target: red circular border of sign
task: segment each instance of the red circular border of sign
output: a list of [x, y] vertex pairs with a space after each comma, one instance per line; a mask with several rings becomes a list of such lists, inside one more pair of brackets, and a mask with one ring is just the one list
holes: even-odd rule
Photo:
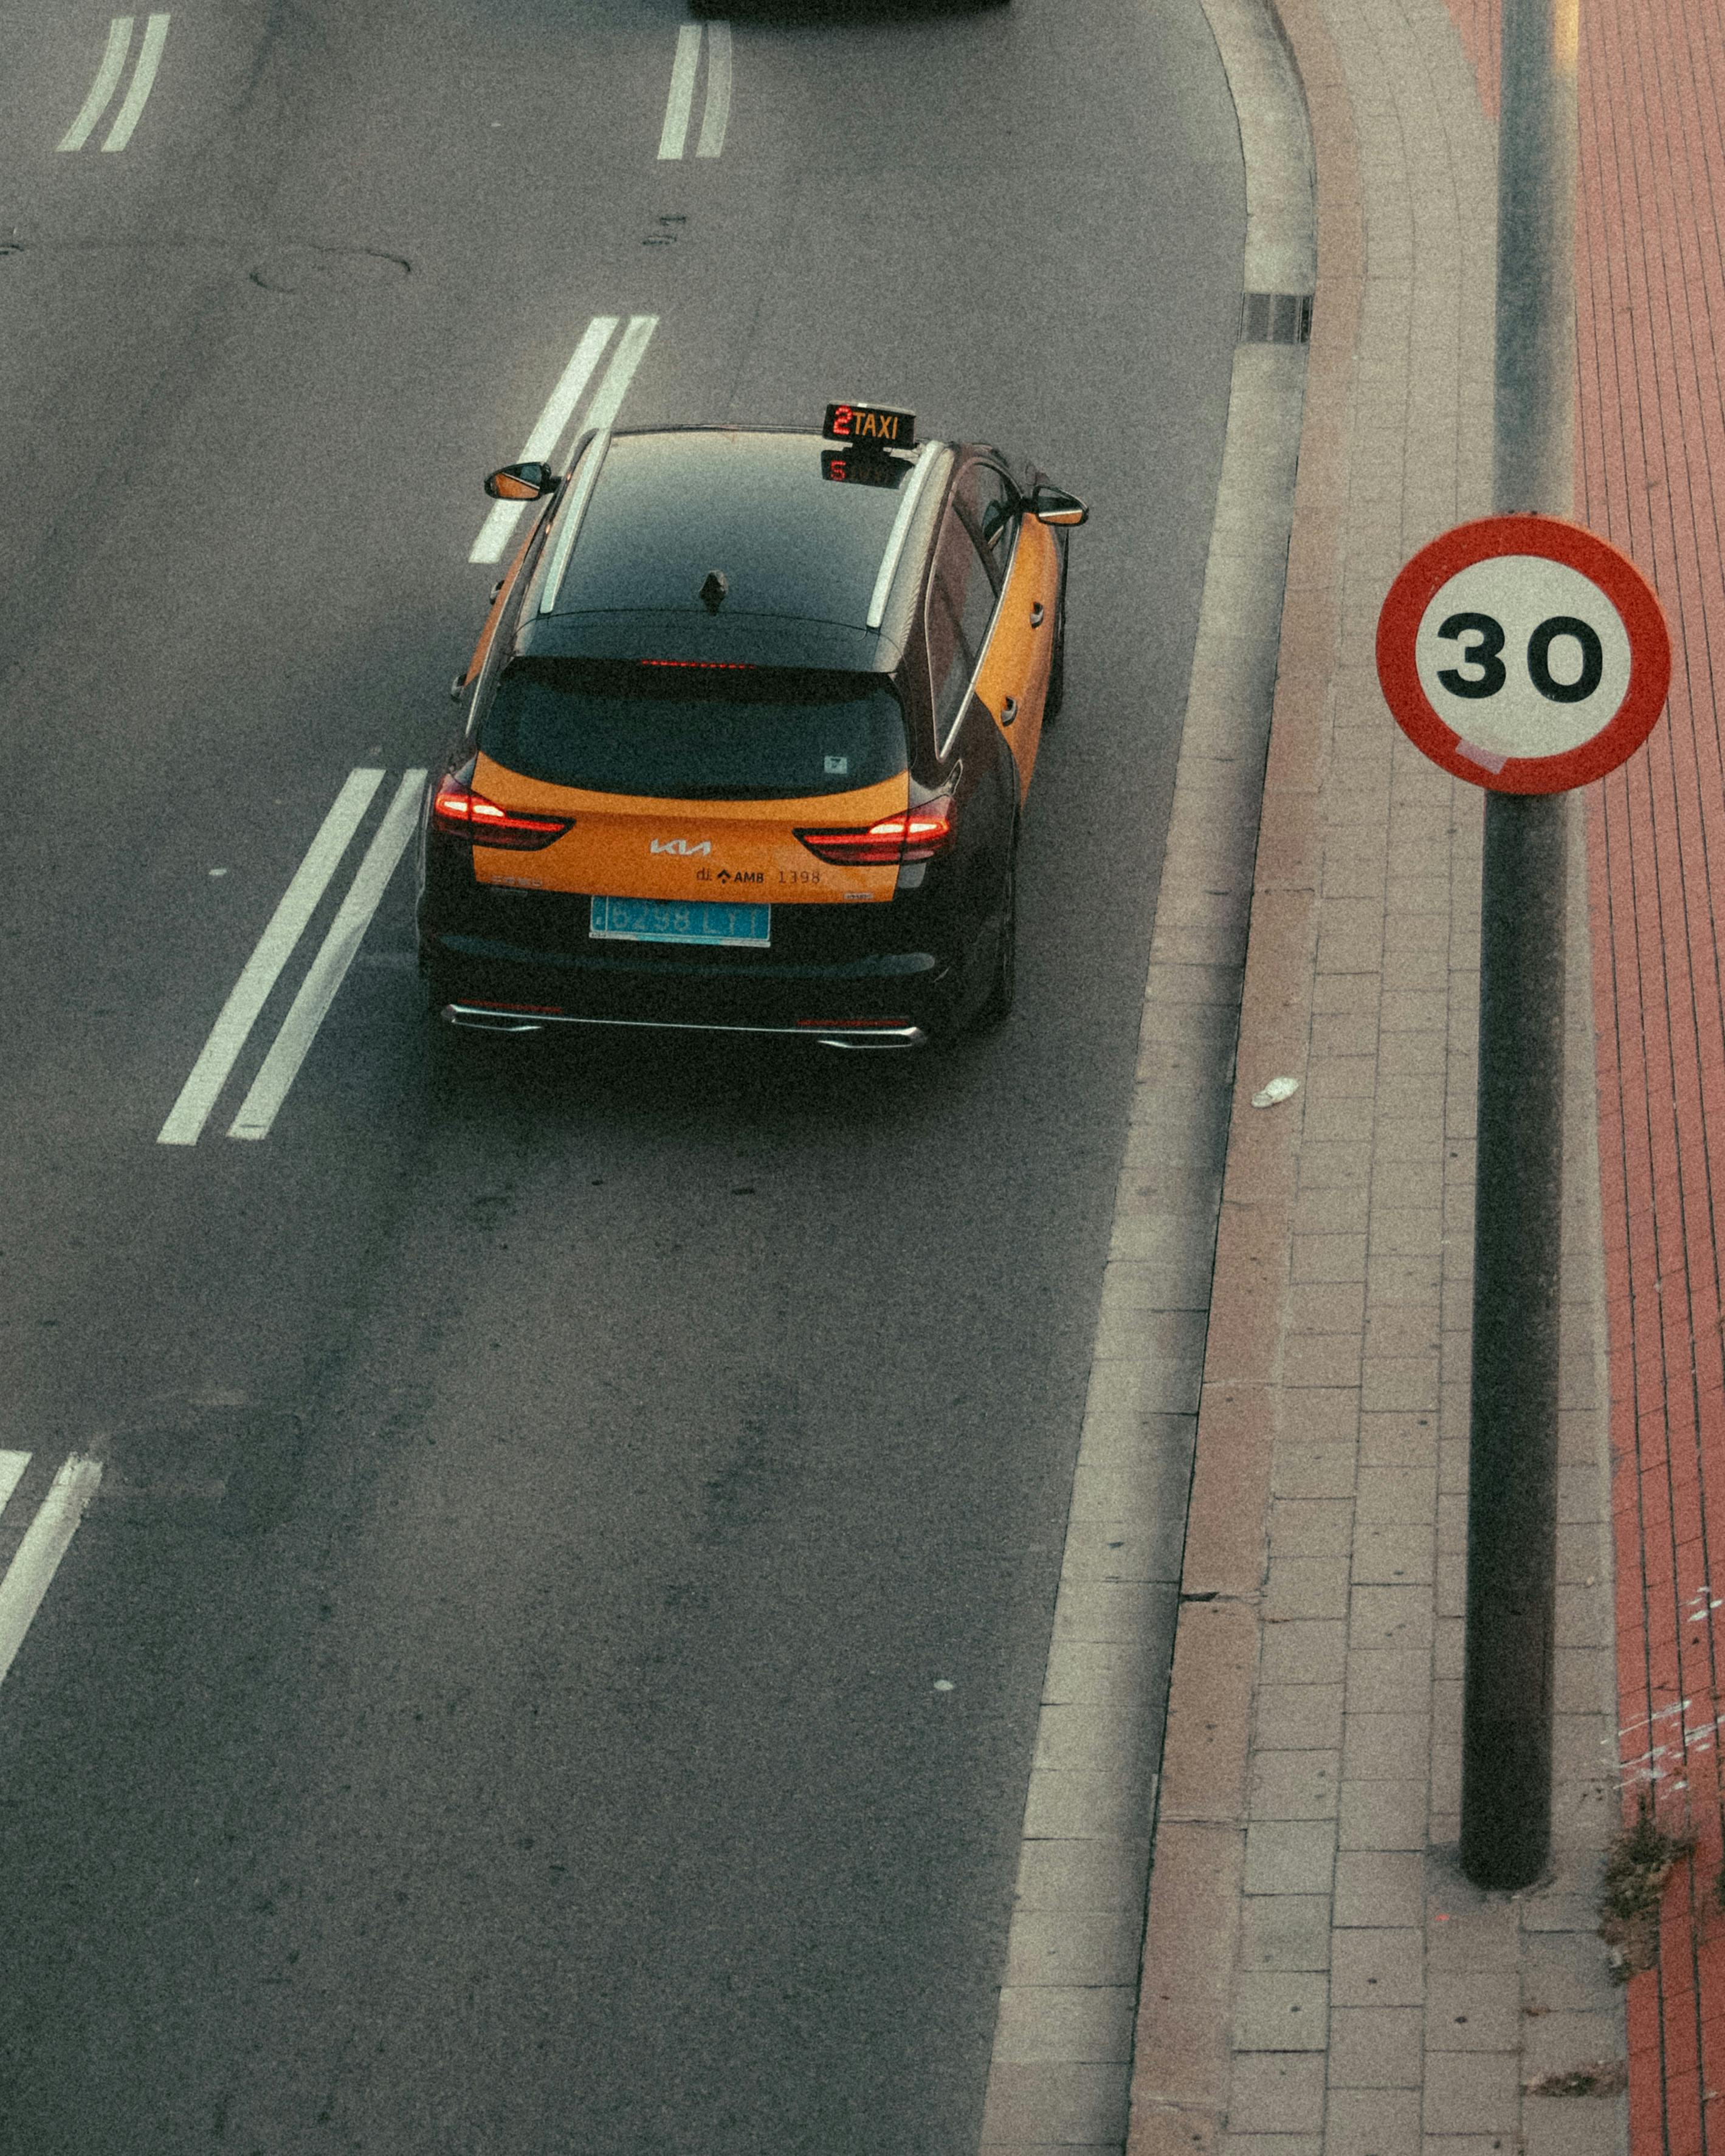
[[[1671, 643], [1660, 602], [1644, 575], [1621, 552], [1586, 528], [1565, 520], [1535, 514], [1512, 514], [1476, 520], [1452, 528], [1414, 553], [1393, 581], [1380, 610], [1376, 639], [1376, 666], [1383, 695], [1399, 726], [1421, 752], [1450, 774], [1490, 790], [1527, 795], [1571, 790], [1599, 778], [1626, 761], [1649, 736], [1665, 704], [1671, 669]], [[1577, 748], [1544, 757], [1508, 757], [1497, 773], [1460, 752], [1461, 737], [1435, 710], [1419, 679], [1414, 653], [1420, 624], [1435, 594], [1455, 574], [1478, 562], [1508, 555], [1533, 555], [1574, 568], [1606, 593], [1623, 619], [1630, 649], [1630, 682], [1622, 704], [1609, 725]]]

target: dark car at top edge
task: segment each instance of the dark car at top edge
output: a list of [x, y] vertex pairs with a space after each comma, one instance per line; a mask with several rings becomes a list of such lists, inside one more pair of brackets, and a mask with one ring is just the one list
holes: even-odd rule
[[844, 403], [829, 408], [824, 431], [712, 427], [617, 429], [584, 435], [563, 475], [536, 464], [506, 467], [486, 481], [493, 495], [536, 505], [534, 521], [499, 585], [472, 661], [454, 687], [467, 714], [429, 800], [420, 855], [419, 948], [432, 1009], [447, 1025], [513, 1034], [566, 1025], [647, 1026], [788, 1034], [845, 1048], [920, 1048], [1004, 1017], [1014, 995], [1019, 834], [1044, 724], [1058, 711], [1063, 685], [1066, 537], [1083, 505], [987, 445], [916, 439], [911, 414]]
[[[790, 19], [855, 17], [857, 0], [687, 0], [688, 13], [697, 19], [748, 16], [759, 13]], [[874, 0], [865, 7], [865, 14], [883, 13], [910, 16], [966, 10], [988, 11], [1011, 4], [1009, 0]]]

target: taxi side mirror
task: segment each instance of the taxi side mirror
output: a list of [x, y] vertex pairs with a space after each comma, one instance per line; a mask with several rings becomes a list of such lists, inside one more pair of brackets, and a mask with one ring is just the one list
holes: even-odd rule
[[1077, 497], [1046, 484], [1035, 487], [1029, 505], [1031, 513], [1043, 524], [1057, 526], [1078, 526], [1087, 521], [1088, 509]]
[[508, 501], [524, 501], [536, 500], [555, 490], [560, 483], [557, 474], [548, 465], [536, 461], [508, 465], [491, 473], [485, 481], [485, 491], [490, 497]]

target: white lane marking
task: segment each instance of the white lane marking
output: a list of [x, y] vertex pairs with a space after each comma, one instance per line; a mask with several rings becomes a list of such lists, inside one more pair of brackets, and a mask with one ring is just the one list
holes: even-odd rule
[[219, 1014], [193, 1069], [158, 1136], [158, 1144], [194, 1144], [282, 968], [301, 936], [384, 774], [381, 769], [354, 769], [348, 777]]
[[0, 1582], [0, 1681], [4, 1678], [101, 1477], [100, 1461], [73, 1454], [63, 1464]]
[[[602, 316], [591, 320], [528, 438], [518, 462], [551, 461], [565, 428], [619, 321], [617, 316]], [[501, 560], [526, 504], [499, 501], [492, 507], [467, 558], [473, 562], [495, 563]]]
[[228, 1133], [232, 1137], [258, 1140], [267, 1135], [352, 961], [398, 862], [416, 827], [428, 773], [424, 768], [408, 771], [363, 858], [354, 880], [257, 1076]]
[[111, 18], [107, 44], [96, 75], [84, 105], [67, 132], [56, 146], [59, 152], [77, 151], [83, 147], [117, 88], [129, 49], [134, 18], [129, 14]]
[[684, 155], [690, 121], [702, 32], [701, 25], [687, 23], [679, 28], [673, 71], [658, 153], [659, 160], [680, 160]]
[[168, 13], [150, 14], [141, 43], [137, 64], [127, 95], [102, 146], [104, 153], [123, 150], [131, 138], [152, 88], [170, 21]]
[[633, 316], [614, 353], [599, 389], [585, 415], [586, 425], [598, 431], [612, 427], [616, 418], [624, 398], [660, 319], [652, 316]]
[[721, 152], [728, 121], [732, 89], [732, 58], [731, 30], [728, 22], [716, 21], [709, 24], [707, 79], [703, 122], [696, 154], [701, 157], [716, 157]]
[[12, 1450], [0, 1450], [0, 1511], [2, 1511], [18, 1486], [32, 1455], [28, 1453]]
[[594, 316], [579, 342], [522, 449], [521, 461], [543, 461], [552, 456], [603, 351], [618, 325], [618, 316]]

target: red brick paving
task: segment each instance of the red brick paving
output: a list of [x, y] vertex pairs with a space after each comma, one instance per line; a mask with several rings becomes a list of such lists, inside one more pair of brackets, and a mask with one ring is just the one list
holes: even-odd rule
[[[1725, 553], [1719, 532], [1725, 455], [1720, 332], [1725, 322], [1725, 0], [1581, 0], [1577, 301], [1579, 365], [1578, 516], [1630, 554], [1655, 582], [1671, 624], [1676, 664], [1666, 721], [1628, 767], [1590, 791], [1591, 899], [1615, 1489], [1617, 1645], [1626, 1815], [1646, 1790], [1664, 1823], [1697, 1836], [1697, 1856], [1673, 1876], [1663, 1909], [1660, 1966], [1629, 1985], [1632, 2156], [1725, 2156], [1725, 1919], [1714, 1890], [1722, 1864], [1720, 1634], [1710, 1605], [1725, 1597], [1725, 1345], [1716, 1207], [1725, 1199], [1725, 1007], [1716, 885], [1725, 886], [1725, 769], [1712, 662], [1725, 653]], [[1490, 113], [1497, 112], [1499, 0], [1447, 0]]]

